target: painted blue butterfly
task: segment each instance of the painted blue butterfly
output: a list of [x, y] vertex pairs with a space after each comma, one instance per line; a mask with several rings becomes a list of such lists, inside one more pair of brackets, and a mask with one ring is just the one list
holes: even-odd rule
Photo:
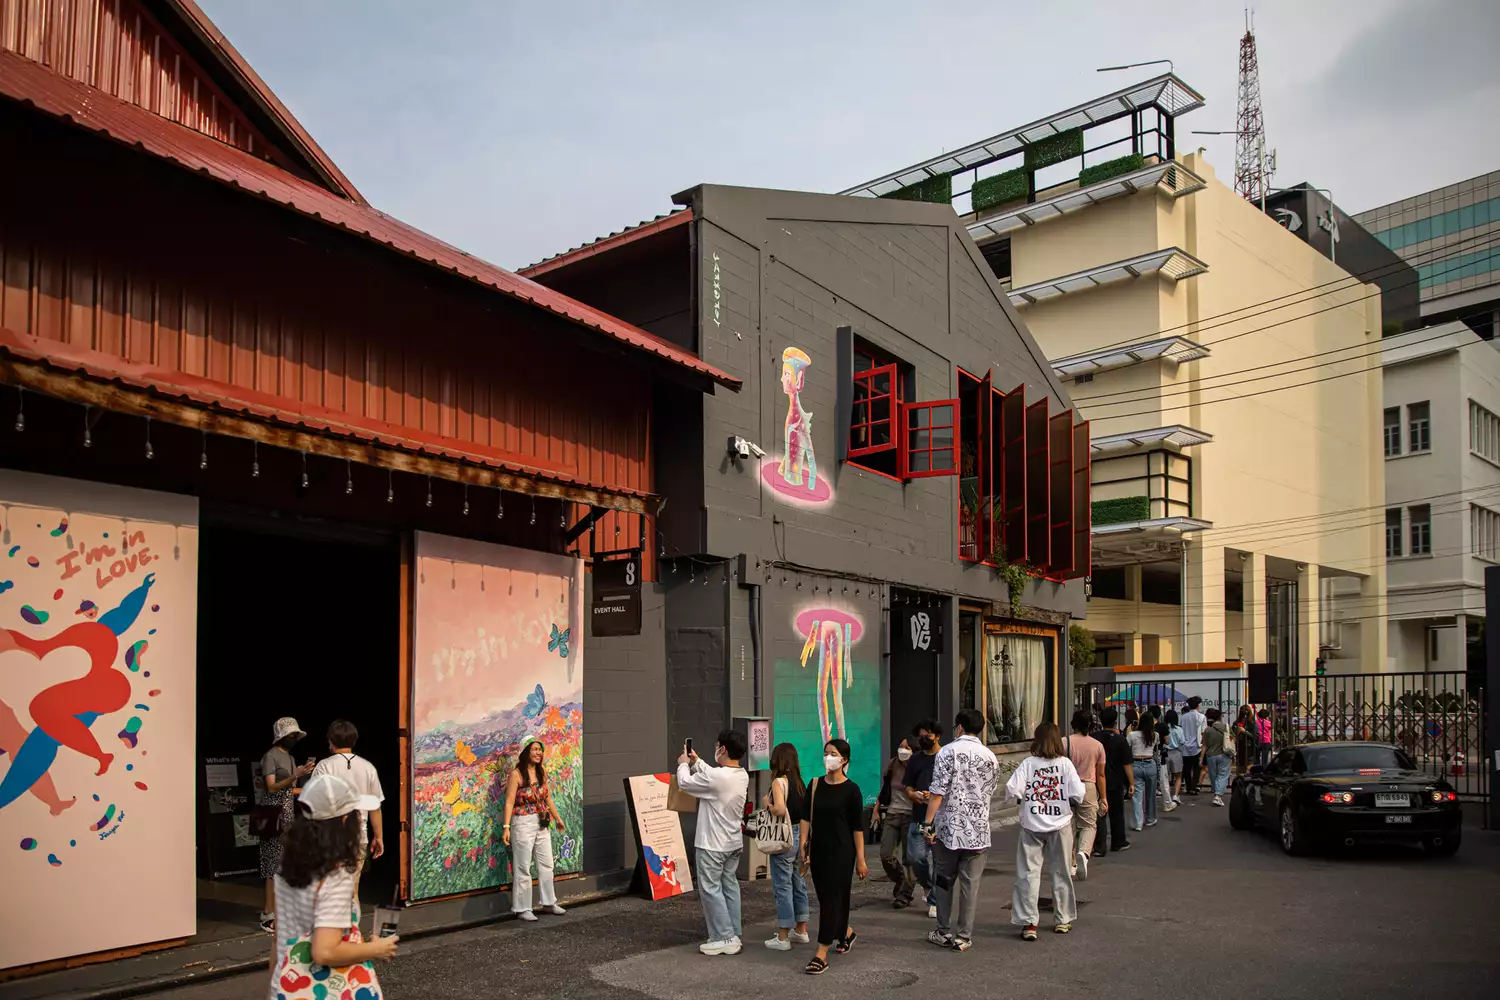
[[522, 714], [527, 718], [539, 718], [546, 706], [546, 699], [542, 685], [537, 683], [534, 691], [527, 696], [526, 704]]
[[549, 652], [557, 651], [559, 656], [566, 659], [569, 655], [569, 646], [571, 627], [559, 631], [558, 624], [552, 623], [551, 634], [548, 645]]

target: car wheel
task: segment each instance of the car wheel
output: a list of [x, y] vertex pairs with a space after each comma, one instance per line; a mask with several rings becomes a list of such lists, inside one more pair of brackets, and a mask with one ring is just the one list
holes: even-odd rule
[[1452, 857], [1459, 850], [1461, 843], [1461, 831], [1455, 830], [1452, 835], [1448, 836], [1428, 838], [1425, 845], [1427, 852], [1439, 857]]
[[1288, 803], [1282, 806], [1280, 817], [1280, 832], [1279, 841], [1284, 852], [1291, 856], [1301, 856], [1306, 854], [1308, 850], [1307, 839], [1302, 830], [1301, 825], [1292, 806]]
[[1247, 797], [1242, 789], [1237, 788], [1232, 791], [1229, 806], [1229, 822], [1233, 829], [1242, 831], [1252, 829], [1254, 825], [1254, 818]]

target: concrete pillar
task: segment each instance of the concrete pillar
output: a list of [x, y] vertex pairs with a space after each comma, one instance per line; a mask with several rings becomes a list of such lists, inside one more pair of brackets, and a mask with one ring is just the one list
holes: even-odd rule
[[1128, 658], [1127, 662], [1131, 665], [1140, 665], [1146, 662], [1143, 658], [1143, 634], [1137, 630], [1128, 638], [1126, 654]]
[[1267, 581], [1266, 558], [1263, 553], [1253, 552], [1239, 562], [1243, 573], [1243, 597], [1244, 607], [1241, 643], [1246, 661], [1253, 663], [1266, 662], [1269, 655], [1269, 647], [1267, 623]]
[[1225, 660], [1226, 643], [1224, 598], [1225, 548], [1195, 543], [1189, 543], [1187, 551], [1187, 572], [1185, 593], [1187, 601], [1186, 632], [1181, 646], [1183, 662], [1220, 662]]
[[[1389, 669], [1390, 639], [1392, 631], [1400, 632], [1400, 623], [1390, 623], [1395, 629], [1388, 627], [1385, 587], [1385, 566], [1382, 562], [1371, 574], [1361, 579], [1359, 596], [1360, 636], [1360, 670], [1364, 673], [1383, 673]], [[1419, 669], [1417, 667], [1398, 664], [1397, 670]]]
[[1299, 659], [1297, 665], [1297, 673], [1310, 676], [1315, 673], [1321, 625], [1324, 614], [1321, 604], [1321, 587], [1319, 567], [1313, 564], [1303, 564], [1298, 567], [1298, 643]]

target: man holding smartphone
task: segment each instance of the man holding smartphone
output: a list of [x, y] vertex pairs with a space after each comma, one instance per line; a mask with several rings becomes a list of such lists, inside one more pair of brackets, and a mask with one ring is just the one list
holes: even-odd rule
[[686, 741], [678, 763], [677, 779], [679, 788], [700, 801], [695, 837], [698, 889], [708, 930], [708, 940], [698, 948], [705, 956], [732, 955], [741, 952], [741, 907], [738, 867], [743, 847], [742, 823], [749, 779], [740, 763], [747, 749], [744, 736], [732, 729], [719, 732], [714, 751], [715, 767], [706, 766], [693, 750], [691, 740]]

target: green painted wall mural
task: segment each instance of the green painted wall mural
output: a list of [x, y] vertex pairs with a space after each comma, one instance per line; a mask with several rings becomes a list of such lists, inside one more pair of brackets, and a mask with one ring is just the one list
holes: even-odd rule
[[822, 773], [822, 749], [828, 738], [839, 737], [850, 742], [852, 758], [848, 776], [858, 784], [867, 806], [877, 799], [883, 762], [883, 697], [878, 652], [873, 642], [864, 642], [864, 623], [859, 616], [834, 608], [806, 608], [796, 615], [796, 630], [804, 645], [799, 658], [777, 659], [774, 666], [773, 742], [791, 742], [797, 749], [805, 780]]

